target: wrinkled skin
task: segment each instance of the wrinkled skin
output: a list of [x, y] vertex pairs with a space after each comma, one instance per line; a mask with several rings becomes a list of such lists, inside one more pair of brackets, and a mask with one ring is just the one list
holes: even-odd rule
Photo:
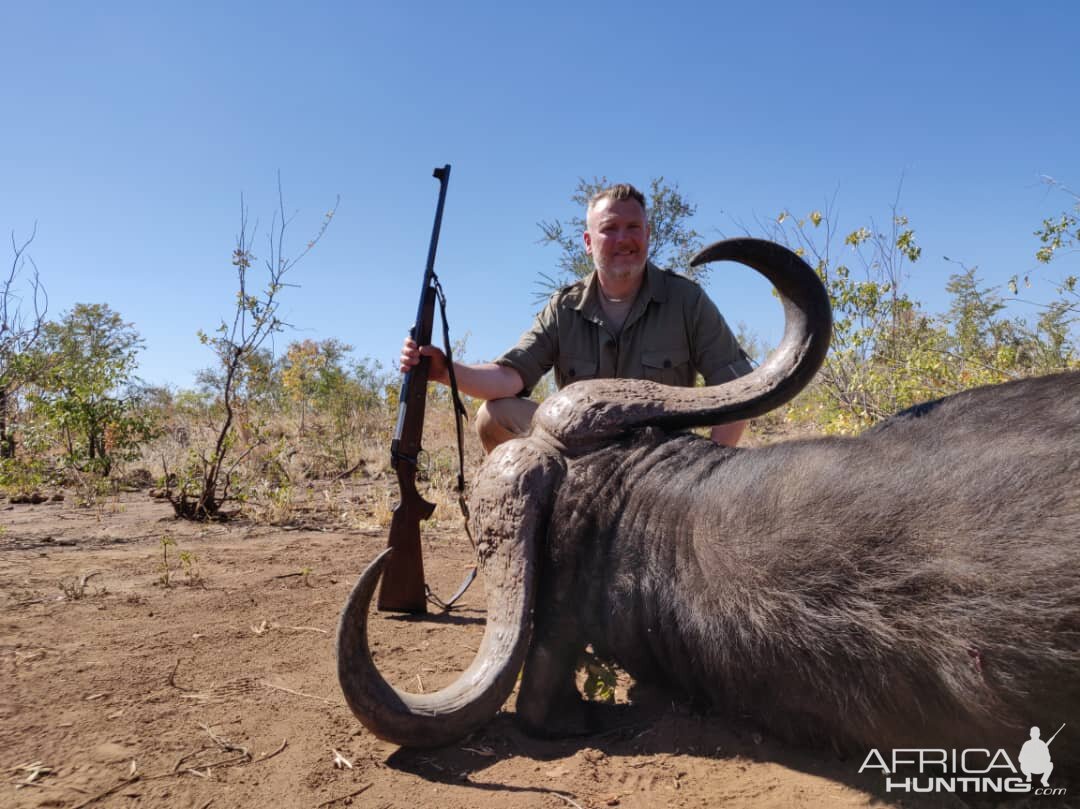
[[[812, 377], [824, 356], [830, 319], [813, 272], [782, 250], [750, 239], [707, 247], [704, 260], [735, 257], [772, 278], [784, 301], [788, 327], [779, 349], [752, 375], [717, 388], [677, 389], [627, 380], [589, 381], [570, 386], [540, 406], [531, 435], [496, 448], [479, 471], [470, 503], [490, 600], [485, 640], [474, 664], [455, 684], [434, 695], [408, 695], [390, 688], [375, 670], [366, 647], [366, 610], [380, 561], [365, 571], [343, 614], [338, 642], [340, 681], [352, 711], [380, 737], [410, 746], [435, 746], [462, 737], [488, 721], [513, 688], [513, 677], [525, 660], [516, 714], [528, 731], [544, 734], [584, 733], [592, 728], [573, 679], [578, 657], [587, 643], [638, 679], [756, 722], [791, 741], [829, 741], [840, 748], [1014, 745], [1032, 725], [1051, 726], [1076, 717], [1080, 701], [1080, 423], [1080, 374], [1064, 374], [971, 391], [906, 412], [857, 438], [796, 441], [754, 450], [723, 448], [677, 429], [755, 416], [793, 397]], [[1063, 745], [1055, 757], [1076, 756]]]

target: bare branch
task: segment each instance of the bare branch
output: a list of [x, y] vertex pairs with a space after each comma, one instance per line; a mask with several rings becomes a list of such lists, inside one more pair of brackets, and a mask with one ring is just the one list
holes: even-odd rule
[[229, 499], [237, 466], [264, 442], [258, 436], [234, 458], [230, 458], [238, 425], [243, 426], [242, 404], [248, 394], [262, 345], [276, 333], [290, 326], [278, 316], [279, 294], [288, 285], [282, 282], [283, 275], [296, 265], [321, 239], [335, 214], [338, 202], [324, 217], [316, 235], [292, 258], [287, 257], [285, 251], [286, 231], [295, 217], [286, 217], [280, 173], [278, 179], [278, 209], [273, 216], [268, 237], [266, 261], [267, 285], [259, 292], [250, 291], [248, 273], [255, 259], [250, 248], [258, 226], [249, 230], [247, 208], [241, 195], [241, 222], [232, 259], [237, 274], [238, 286], [231, 327], [223, 320], [215, 336], [203, 335], [203, 340], [216, 352], [222, 373], [211, 381], [219, 390], [224, 417], [217, 427], [213, 452], [204, 460], [200, 492], [193, 501], [183, 497], [171, 499], [178, 516], [197, 519], [222, 518], [220, 506]]

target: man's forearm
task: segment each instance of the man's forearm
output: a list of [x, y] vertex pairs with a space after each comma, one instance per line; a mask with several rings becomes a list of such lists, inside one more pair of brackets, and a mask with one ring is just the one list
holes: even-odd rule
[[491, 363], [473, 365], [454, 362], [454, 369], [459, 389], [466, 394], [480, 399], [487, 400], [516, 396], [524, 387], [524, 383], [517, 371], [511, 368]]

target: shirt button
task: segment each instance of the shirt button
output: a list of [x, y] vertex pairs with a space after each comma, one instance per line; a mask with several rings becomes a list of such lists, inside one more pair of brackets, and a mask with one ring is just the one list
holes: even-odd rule
[[665, 359], [663, 367], [666, 369], [668, 369], [672, 367], [672, 363], [670, 359]]

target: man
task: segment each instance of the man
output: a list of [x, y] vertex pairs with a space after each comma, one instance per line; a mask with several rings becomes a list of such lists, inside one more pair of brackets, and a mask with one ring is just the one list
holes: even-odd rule
[[1026, 775], [1027, 781], [1031, 782], [1033, 774], [1040, 774], [1042, 787], [1049, 787], [1048, 779], [1053, 770], [1053, 765], [1050, 755], [1048, 742], [1043, 742], [1040, 738], [1040, 727], [1031, 727], [1029, 740], [1024, 743], [1018, 757], [1022, 773]]
[[[708, 385], [716, 385], [750, 372], [751, 366], [716, 307], [697, 284], [671, 272], [660, 270], [648, 261], [649, 230], [644, 195], [630, 184], [618, 184], [597, 192], [589, 201], [583, 239], [596, 271], [587, 278], [556, 291], [518, 344], [492, 363], [469, 365], [455, 362], [454, 370], [460, 390], [485, 401], [477, 414], [477, 429], [486, 453], [507, 440], [527, 433], [537, 404], [524, 398], [545, 372], [554, 367], [557, 387], [590, 378], [642, 378], [672, 385], [692, 386], [699, 372]], [[420, 355], [431, 357], [430, 379], [449, 384], [445, 354], [433, 346], [418, 347], [407, 337], [399, 362], [403, 373], [419, 362]], [[712, 427], [712, 441], [735, 447], [745, 427], [744, 421]]]

